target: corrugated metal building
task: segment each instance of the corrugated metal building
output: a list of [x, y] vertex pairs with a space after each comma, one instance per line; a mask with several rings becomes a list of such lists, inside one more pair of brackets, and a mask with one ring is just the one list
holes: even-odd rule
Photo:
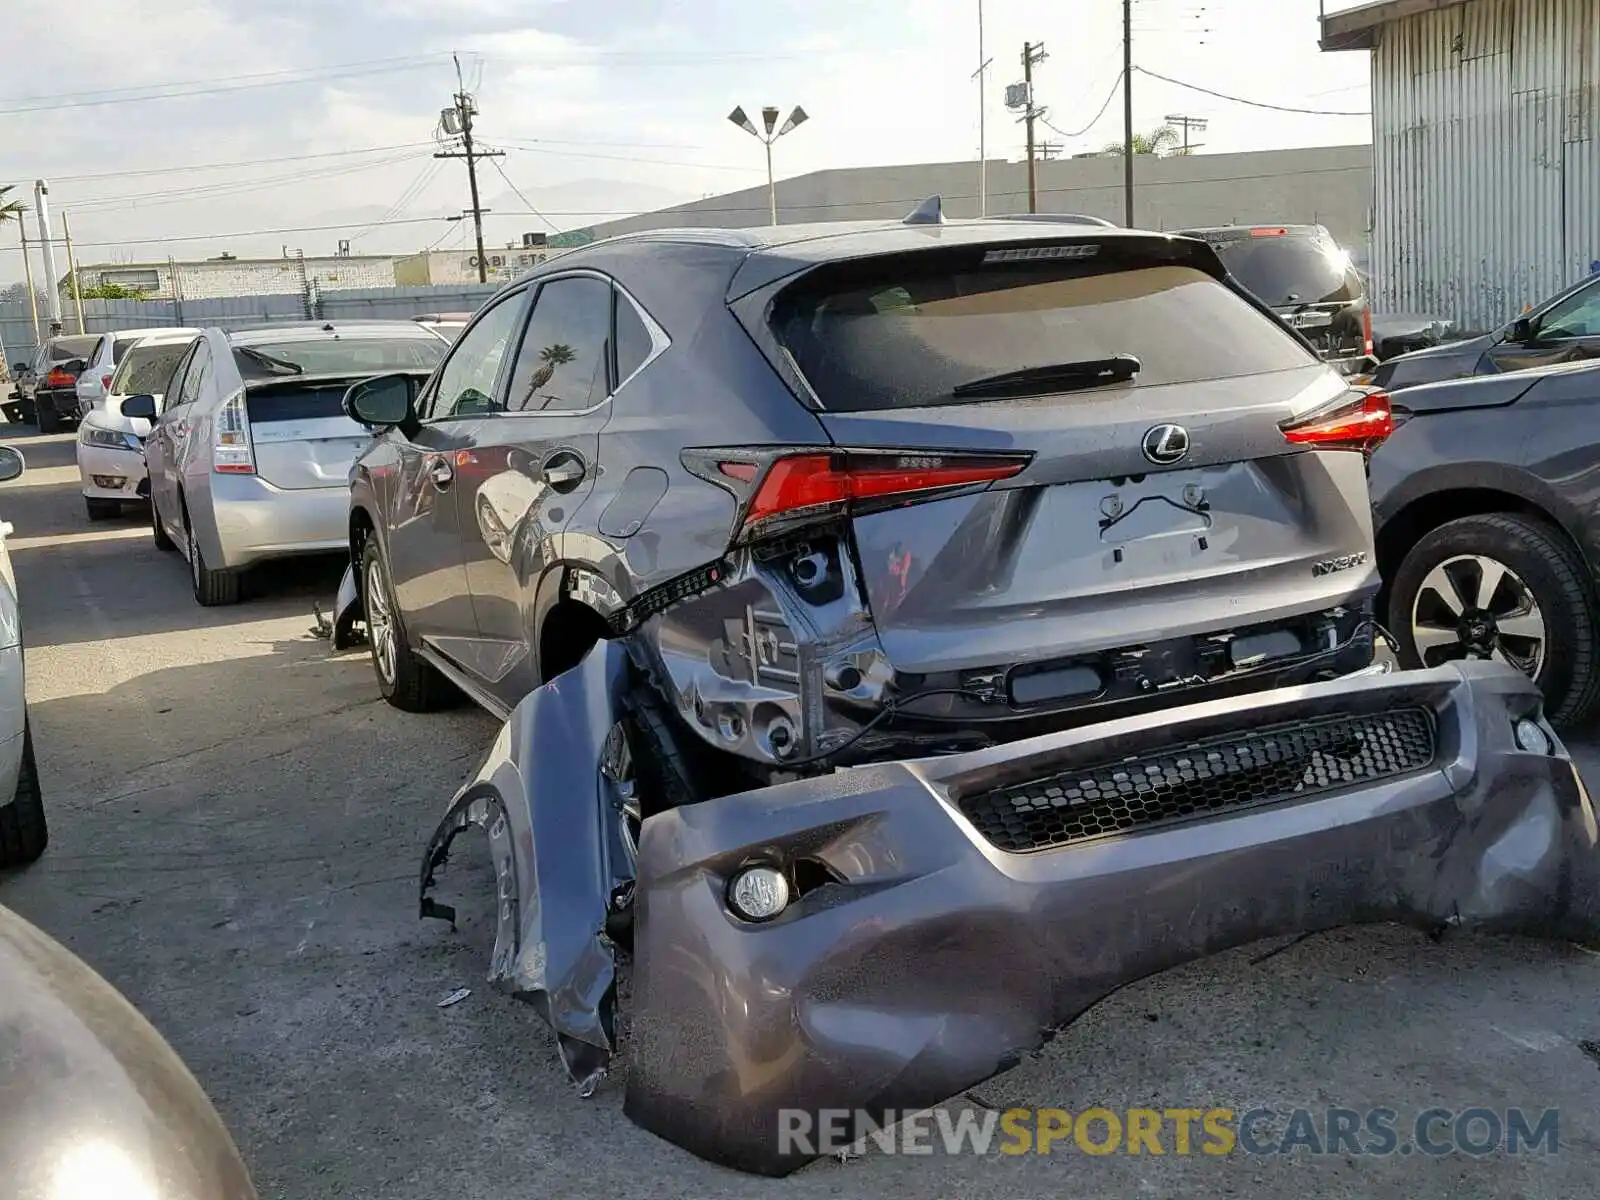
[[1375, 218], [1372, 265], [1379, 306], [1394, 311], [1440, 313], [1479, 329], [1494, 328], [1521, 309], [1594, 271], [1600, 250], [1600, 0], [1386, 0], [1322, 17], [1322, 47], [1329, 51], [1371, 49]]

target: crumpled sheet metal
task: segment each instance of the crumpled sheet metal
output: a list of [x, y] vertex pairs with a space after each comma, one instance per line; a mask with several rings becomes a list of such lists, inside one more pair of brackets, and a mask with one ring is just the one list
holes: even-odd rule
[[[639, 848], [627, 1114], [638, 1124], [714, 1163], [779, 1176], [808, 1160], [779, 1150], [780, 1109], [874, 1111], [927, 1109], [1006, 1069], [1117, 987], [1188, 961], [1263, 938], [1389, 919], [1433, 929], [1454, 925], [1591, 941], [1600, 938], [1600, 861], [1594, 810], [1568, 758], [1520, 752], [1513, 739], [1513, 718], [1537, 712], [1539, 697], [1525, 677], [1496, 663], [1470, 663], [1429, 671], [1336, 681], [1180, 709], [962, 755], [868, 767], [679, 808], [646, 821]], [[1085, 746], [1132, 750], [1288, 718], [1376, 709], [1415, 700], [1437, 715], [1440, 765], [1421, 774], [1055, 851], [1005, 855], [981, 840], [949, 798]], [[770, 924], [746, 924], [729, 915], [725, 882], [741, 864], [817, 860], [839, 880], [807, 893]]]
[[456, 834], [473, 825], [486, 830], [496, 877], [497, 930], [489, 977], [492, 984], [534, 1004], [555, 1030], [566, 1068], [583, 1093], [591, 1093], [606, 1071], [614, 1048], [615, 958], [605, 925], [614, 908], [626, 899], [633, 874], [632, 850], [624, 827], [620, 797], [598, 768], [607, 735], [621, 716], [630, 668], [626, 652], [617, 644], [602, 642], [581, 664], [525, 697], [504, 726], [478, 775], [458, 793], [430, 841], [421, 869], [422, 916], [454, 917], [432, 899], [435, 877]]
[[363, 643], [364, 639], [354, 626], [364, 618], [364, 611], [358, 592], [355, 570], [352, 566], [347, 566], [341, 579], [334, 608], [331, 637], [331, 648], [335, 651], [342, 651]]

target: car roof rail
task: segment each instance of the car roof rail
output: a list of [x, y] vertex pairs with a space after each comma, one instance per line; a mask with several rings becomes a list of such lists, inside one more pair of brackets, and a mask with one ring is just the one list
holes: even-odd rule
[[1111, 228], [1117, 228], [1114, 222], [1101, 217], [1085, 214], [1059, 213], [1027, 213], [1025, 214], [994, 214], [990, 219], [1052, 223], [1083, 224]]

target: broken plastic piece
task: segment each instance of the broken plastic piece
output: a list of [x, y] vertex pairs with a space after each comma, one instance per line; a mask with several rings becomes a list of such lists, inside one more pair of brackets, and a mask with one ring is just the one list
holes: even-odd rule
[[437, 1002], [436, 1007], [441, 1008], [446, 1008], [456, 1005], [471, 995], [471, 988], [461, 987], [453, 991], [441, 1000]]

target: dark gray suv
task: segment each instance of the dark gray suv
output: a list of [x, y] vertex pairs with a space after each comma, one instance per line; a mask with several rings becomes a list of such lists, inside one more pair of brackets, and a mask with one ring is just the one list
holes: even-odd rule
[[1211, 249], [1195, 240], [1076, 224], [991, 220], [940, 224], [877, 223], [639, 234], [583, 248], [508, 286], [477, 314], [429, 381], [380, 376], [351, 392], [351, 413], [381, 431], [352, 472], [351, 540], [380, 688], [394, 705], [422, 711], [458, 688], [502, 718], [532, 689], [578, 663], [597, 640], [636, 633], [648, 649], [659, 720], [678, 721], [749, 769], [792, 769], [904, 752], [968, 747], [1187, 699], [1326, 676], [1370, 662], [1369, 600], [1376, 588], [1364, 456], [1390, 429], [1386, 399], [1354, 390], [1231, 280]]

